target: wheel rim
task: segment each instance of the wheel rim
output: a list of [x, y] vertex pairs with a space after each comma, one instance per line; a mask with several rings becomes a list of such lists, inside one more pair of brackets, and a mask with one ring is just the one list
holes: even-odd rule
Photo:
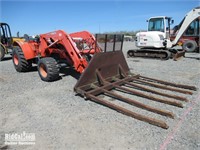
[[188, 44], [187, 47], [189, 49], [193, 48], [193, 45], [192, 44]]
[[19, 60], [17, 55], [15, 54], [13, 58], [14, 58], [13, 61], [14, 59], [14, 64], [17, 65], [19, 64]]
[[47, 70], [44, 64], [41, 64], [39, 68], [40, 73], [42, 76], [42, 77], [46, 78], [47, 76]]

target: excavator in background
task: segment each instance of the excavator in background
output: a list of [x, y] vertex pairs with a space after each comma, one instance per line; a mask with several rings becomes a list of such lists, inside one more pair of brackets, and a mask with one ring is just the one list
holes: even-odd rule
[[13, 44], [13, 42], [18, 41], [24, 41], [24, 39], [22, 38], [16, 37], [12, 37], [11, 30], [10, 31], [10, 26], [6, 23], [0, 23], [0, 61], [4, 59], [6, 53], [7, 54], [12, 52]]
[[179, 27], [178, 31], [173, 39], [174, 40], [170, 39], [171, 25], [174, 22], [171, 17], [162, 16], [154, 17], [150, 18], [148, 21], [148, 31], [146, 32], [140, 32], [136, 34], [136, 46], [141, 49], [134, 49], [128, 50], [127, 55], [129, 57], [144, 57], [151, 58], [168, 59], [173, 56], [175, 60], [180, 56], [184, 56], [185, 50], [185, 49], [181, 50], [181, 51], [174, 48], [178, 43], [182, 36], [188, 28], [189, 26], [192, 22], [200, 17], [200, 7], [196, 7], [189, 12], [187, 13]]

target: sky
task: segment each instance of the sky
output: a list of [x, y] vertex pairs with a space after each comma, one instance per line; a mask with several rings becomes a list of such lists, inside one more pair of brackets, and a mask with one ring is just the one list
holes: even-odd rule
[[31, 35], [35, 35], [49, 32], [61, 29], [69, 33], [81, 31], [86, 30], [92, 33], [99, 33], [121, 31], [133, 31], [144, 30], [147, 28], [147, 24], [146, 20], [150, 17], [157, 16], [171, 16], [174, 20], [174, 25], [179, 24], [183, 18], [192, 8], [200, 6], [200, 0], [0, 0], [0, 22], [5, 22], [9, 24], [11, 29], [12, 35], [15, 36], [19, 30], [20, 36], [22, 36], [25, 34]]

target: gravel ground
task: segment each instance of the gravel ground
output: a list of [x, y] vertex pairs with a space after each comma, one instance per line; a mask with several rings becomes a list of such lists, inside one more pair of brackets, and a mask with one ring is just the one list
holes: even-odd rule
[[[24, 131], [27, 133], [35, 133], [36, 140], [34, 145], [9, 145], [6, 149], [26, 149], [30, 150], [41, 149], [79, 149], [83, 150], [104, 149], [116, 150], [139, 149], [155, 150], [160, 149], [170, 149], [195, 150], [200, 149], [200, 90], [196, 91], [192, 96], [186, 96], [190, 101], [184, 104], [184, 108], [179, 108], [151, 102], [151, 105], [169, 110], [177, 116], [173, 119], [149, 113], [154, 117], [163, 120], [169, 125], [169, 129], [166, 130], [135, 119], [131, 118], [105, 107], [83, 99], [73, 92], [73, 88], [77, 81], [78, 75], [72, 70], [65, 70], [69, 73], [62, 74], [62, 79], [58, 81], [49, 83], [41, 81], [35, 67], [31, 72], [25, 73], [16, 73], [9, 55], [6, 59], [0, 63], [0, 93], [1, 97], [0, 112], [0, 133], [1, 137], [0, 141], [0, 145], [4, 145], [5, 134], [12, 133], [21, 133]], [[126, 58], [132, 73], [138, 73], [142, 75], [161, 79], [182, 84], [193, 85], [200, 88], [200, 61], [196, 58], [200, 58], [200, 54], [188, 53], [186, 57], [178, 61], [169, 60], [165, 61], [149, 59], [135, 58]], [[127, 50], [133, 48], [133, 42], [125, 42], [123, 50], [126, 56]], [[133, 110], [146, 114], [147, 113], [134, 108]], [[137, 100], [145, 101], [145, 99], [137, 97]]]

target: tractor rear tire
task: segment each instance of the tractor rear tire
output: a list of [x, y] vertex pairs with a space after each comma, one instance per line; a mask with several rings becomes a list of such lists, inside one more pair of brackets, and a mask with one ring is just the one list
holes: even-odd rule
[[55, 81], [59, 79], [59, 70], [58, 65], [55, 59], [51, 57], [44, 57], [46, 58], [41, 58], [38, 62], [38, 71], [40, 78], [44, 81], [48, 82]]
[[187, 52], [194, 52], [197, 48], [197, 43], [195, 41], [189, 40], [185, 42], [184, 42], [182, 47], [184, 51], [185, 50]]
[[32, 63], [29, 61], [25, 59], [22, 49], [19, 47], [17, 46], [13, 48], [12, 54], [12, 58], [14, 66], [16, 70], [16, 71], [21, 72], [26, 72], [30, 71], [32, 67]]
[[1, 44], [0, 46], [0, 61], [2, 61], [4, 59], [5, 55], [5, 50], [3, 46]]

